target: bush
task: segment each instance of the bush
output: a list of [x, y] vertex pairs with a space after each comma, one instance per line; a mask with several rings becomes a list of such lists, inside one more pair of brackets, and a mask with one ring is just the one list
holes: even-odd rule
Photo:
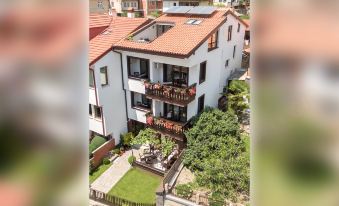
[[118, 148], [116, 148], [112, 150], [113, 153], [119, 155], [120, 153], [120, 149]]
[[95, 136], [91, 141], [89, 145], [89, 153], [91, 153], [98, 148], [107, 141], [106, 140], [106, 139], [100, 136]]
[[103, 164], [107, 165], [110, 164], [110, 161], [106, 156], [103, 160]]
[[131, 164], [132, 166], [132, 164], [136, 159], [136, 157], [131, 155], [132, 156], [129, 156], [128, 160], [129, 164]]
[[130, 147], [131, 146], [131, 142], [134, 137], [134, 134], [131, 132], [126, 133], [121, 135], [120, 134], [121, 144], [126, 147]]
[[93, 173], [95, 169], [93, 160], [92, 159], [89, 163], [89, 174], [92, 174]]
[[212, 206], [223, 206], [225, 201], [224, 200], [224, 199], [221, 194], [217, 193], [212, 193], [212, 195], [210, 196], [208, 200], [209, 200], [209, 205]]
[[184, 198], [190, 198], [192, 196], [193, 192], [191, 185], [187, 184], [180, 184], [175, 187], [175, 188], [178, 196]]

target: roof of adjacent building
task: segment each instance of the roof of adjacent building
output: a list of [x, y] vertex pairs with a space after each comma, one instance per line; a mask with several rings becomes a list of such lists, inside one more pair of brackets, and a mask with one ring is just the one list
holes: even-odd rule
[[[113, 47], [115, 49], [123, 50], [167, 56], [171, 56], [179, 58], [187, 58], [193, 54], [197, 48], [199, 48], [209, 37], [213, 33], [227, 20], [227, 15], [232, 15], [247, 27], [247, 24], [230, 10], [228, 9], [219, 9], [209, 16], [185, 15], [181, 15], [165, 14], [154, 20], [150, 25], [156, 23], [174, 23], [173, 27], [154, 40], [146, 43], [144, 42], [138, 42], [125, 38], [116, 43]], [[190, 19], [202, 20], [202, 22], [198, 25], [185, 24]], [[149, 25], [144, 26], [146, 27], [141, 28], [132, 34], [131, 35], [141, 32], [143, 29], [148, 28]]]
[[112, 18], [108, 14], [98, 13], [92, 13], [90, 14], [89, 23], [89, 28], [104, 27], [108, 27]]
[[[151, 20], [144, 18], [137, 18], [117, 17], [113, 17], [107, 15], [110, 20], [107, 28], [90, 40], [89, 47], [89, 64], [91, 65], [94, 63], [112, 49], [113, 44], [114, 44], [131, 33], [132, 32], [150, 22]], [[107, 21], [106, 19], [105, 23], [101, 22], [98, 17], [93, 20], [90, 20], [90, 24], [94, 27], [97, 25], [104, 25]], [[102, 15], [100, 18], [105, 19]]]

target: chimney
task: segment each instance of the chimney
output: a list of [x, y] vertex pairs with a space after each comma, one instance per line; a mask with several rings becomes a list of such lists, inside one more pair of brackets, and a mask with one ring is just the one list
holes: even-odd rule
[[113, 8], [109, 10], [109, 15], [112, 17], [116, 17], [117, 15], [116, 9], [114, 8]]
[[127, 17], [130, 18], [135, 18], [135, 16], [134, 9], [130, 7], [129, 7], [127, 11]]

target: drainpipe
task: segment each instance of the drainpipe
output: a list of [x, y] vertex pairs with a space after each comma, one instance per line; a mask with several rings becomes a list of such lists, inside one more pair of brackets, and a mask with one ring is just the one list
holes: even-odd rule
[[114, 51], [112, 48], [112, 51], [120, 55], [120, 63], [121, 71], [122, 87], [124, 92], [125, 102], [125, 111], [126, 119], [128, 122], [128, 117], [127, 102], [127, 95], [126, 91], [124, 87], [124, 77], [123, 64], [122, 57], [122, 53], [120, 52]]

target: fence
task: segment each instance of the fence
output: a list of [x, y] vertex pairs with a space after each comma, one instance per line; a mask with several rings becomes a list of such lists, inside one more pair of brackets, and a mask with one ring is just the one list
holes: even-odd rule
[[176, 172], [177, 172], [180, 165], [182, 161], [184, 152], [186, 150], [183, 150], [179, 155], [177, 160], [176, 160], [172, 166], [167, 172], [164, 177], [163, 181], [163, 185], [164, 189], [166, 184], [170, 187], [172, 186], [168, 184], [171, 182], [171, 181]]
[[140, 203], [134, 202], [118, 197], [101, 192], [90, 188], [90, 195], [89, 193], [90, 198], [97, 201], [104, 202], [110, 205], [115, 206], [156, 206], [156, 204], [154, 202], [153, 204], [147, 203]]

